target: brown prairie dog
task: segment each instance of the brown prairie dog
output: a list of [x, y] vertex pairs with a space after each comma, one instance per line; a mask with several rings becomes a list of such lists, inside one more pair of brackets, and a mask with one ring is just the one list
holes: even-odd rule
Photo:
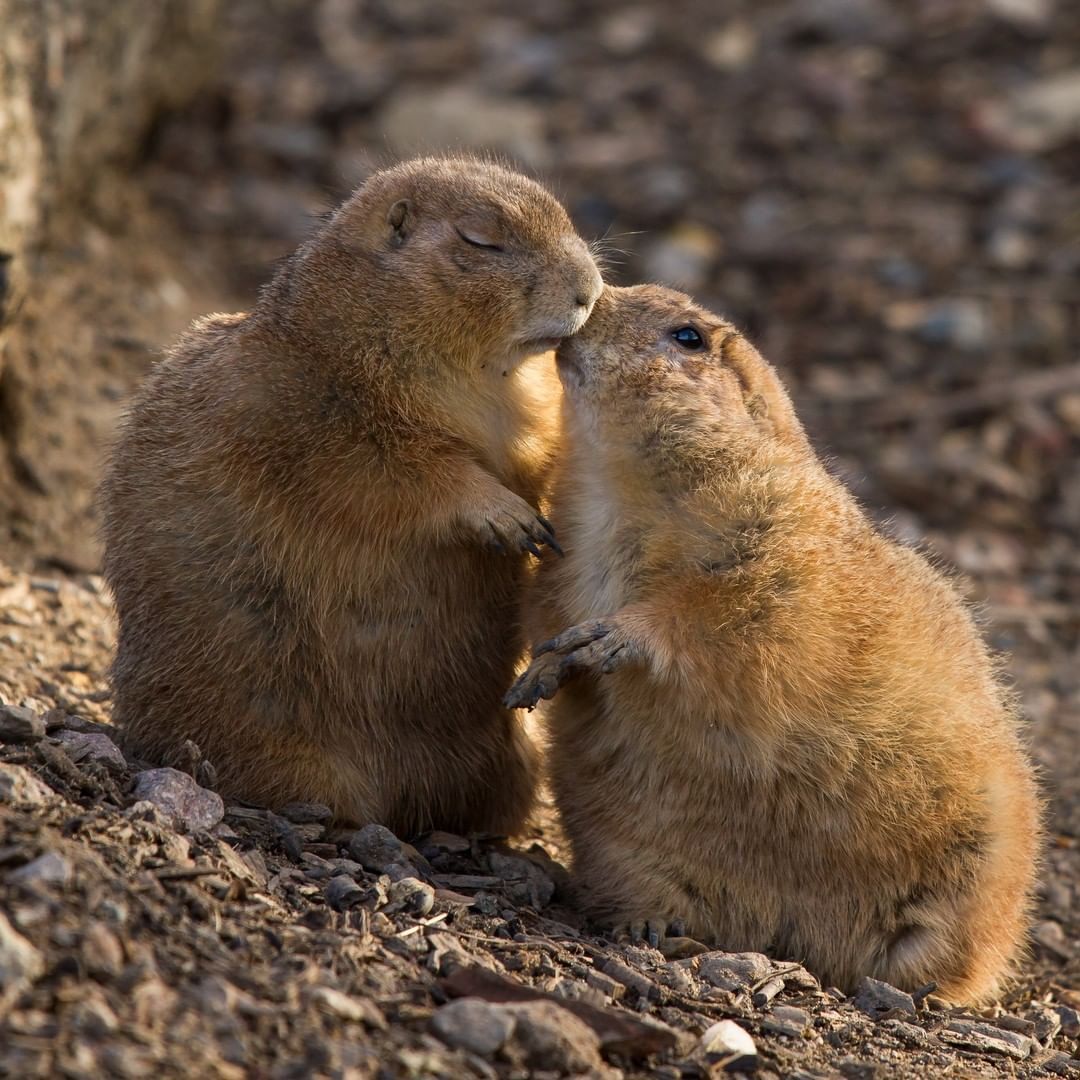
[[499, 702], [520, 653], [520, 596], [528, 557], [554, 539], [538, 508], [551, 459], [560, 390], [549, 355], [531, 360], [583, 325], [602, 286], [596, 266], [558, 201], [530, 179], [482, 161], [449, 158], [413, 160], [374, 175], [283, 265], [249, 314], [211, 316], [195, 323], [148, 376], [122, 431], [104, 488], [105, 571], [116, 600], [120, 636], [113, 674], [117, 718], [134, 753], [167, 764], [191, 738], [215, 765], [225, 794], [275, 806], [298, 799], [325, 802], [342, 822], [378, 821], [406, 835], [431, 828], [502, 833], [518, 829], [531, 806], [536, 758], [516, 716]]
[[565, 392], [564, 446], [553, 487], [552, 515], [567, 557], [540, 565], [536, 604], [546, 641], [507, 699], [518, 708], [555, 696], [547, 710], [552, 785], [573, 849], [575, 873], [592, 913], [659, 939], [673, 925], [723, 949], [764, 951], [803, 962], [824, 981], [850, 990], [865, 974], [913, 990], [934, 980], [948, 999], [977, 1002], [994, 996], [1022, 950], [1040, 843], [1040, 807], [1032, 770], [986, 650], [954, 589], [920, 555], [881, 536], [817, 458], [774, 371], [733, 327], [678, 293], [649, 286], [605, 290], [584, 330], [561, 347], [556, 357]]

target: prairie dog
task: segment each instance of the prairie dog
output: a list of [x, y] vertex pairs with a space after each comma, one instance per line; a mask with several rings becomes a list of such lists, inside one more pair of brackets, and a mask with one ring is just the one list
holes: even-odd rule
[[499, 702], [520, 653], [520, 598], [527, 558], [555, 540], [538, 507], [550, 463], [559, 387], [548, 350], [584, 323], [602, 287], [598, 269], [560, 204], [534, 181], [486, 162], [462, 158], [411, 160], [372, 176], [284, 263], [249, 314], [212, 315], [195, 323], [148, 376], [123, 427], [103, 489], [105, 569], [119, 616], [118, 651], [112, 671], [117, 718], [135, 754], [168, 763], [191, 738], [215, 766], [224, 794], [272, 806], [296, 800], [324, 801], [342, 823], [378, 821], [407, 836], [429, 828], [504, 833], [518, 829], [532, 804], [536, 756], [516, 717]]
[[548, 637], [506, 699], [517, 708], [555, 697], [547, 711], [552, 784], [573, 850], [575, 874], [593, 914], [659, 940], [671, 925], [722, 949], [764, 951], [803, 962], [825, 982], [849, 990], [867, 974], [910, 990], [935, 981], [949, 1000], [976, 1002], [995, 996], [1023, 947], [1040, 843], [1041, 813], [1033, 772], [985, 646], [952, 586], [920, 555], [881, 536], [816, 456], [775, 373], [736, 329], [679, 293], [647, 287], [606, 288], [585, 328], [556, 353], [565, 393], [563, 447], [553, 486], [552, 513], [567, 557], [542, 563], [536, 584], [538, 629]]

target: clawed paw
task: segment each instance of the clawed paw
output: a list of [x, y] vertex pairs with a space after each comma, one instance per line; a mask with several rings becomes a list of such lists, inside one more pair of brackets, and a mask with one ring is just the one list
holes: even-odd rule
[[531, 663], [505, 695], [504, 704], [509, 708], [533, 708], [541, 699], [551, 699], [564, 683], [587, 671], [609, 674], [631, 660], [636, 653], [631, 642], [612, 620], [599, 619], [580, 624], [537, 646]]
[[512, 497], [505, 505], [491, 509], [484, 515], [484, 527], [482, 531], [487, 546], [499, 553], [528, 552], [539, 558], [543, 555], [541, 549], [545, 545], [561, 556], [563, 552], [555, 536], [554, 528], [544, 516], [533, 509], [525, 500]]

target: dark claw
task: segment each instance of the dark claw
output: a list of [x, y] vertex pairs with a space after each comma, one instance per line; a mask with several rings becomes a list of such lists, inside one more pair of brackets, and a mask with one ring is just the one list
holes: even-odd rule
[[506, 554], [506, 549], [501, 538], [494, 525], [489, 523], [492, 534], [492, 538], [489, 542], [489, 546], [498, 554]]
[[671, 924], [671, 936], [676, 937], [686, 937], [686, 925], [684, 920], [680, 919], [674, 919]]
[[526, 537], [522, 543], [523, 547], [537, 558], [542, 558], [542, 553], [540, 549], [530, 538]]
[[650, 945], [654, 948], [659, 948], [660, 936], [657, 930], [651, 927], [650, 926], [648, 933], [648, 940]]
[[621, 665], [622, 661], [620, 655], [626, 647], [625, 644], [619, 644], [603, 662], [600, 669], [602, 673], [608, 674], [614, 671]]
[[548, 533], [554, 538], [555, 531], [551, 522], [543, 515], [537, 513], [537, 519]]
[[549, 533], [546, 542], [547, 546], [551, 548], [559, 557], [565, 557], [565, 553], [558, 542], [554, 537], [554, 535]]

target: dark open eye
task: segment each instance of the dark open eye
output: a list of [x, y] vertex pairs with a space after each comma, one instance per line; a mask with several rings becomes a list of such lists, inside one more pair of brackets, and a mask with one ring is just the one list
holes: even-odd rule
[[671, 338], [683, 348], [689, 351], [697, 351], [702, 349], [706, 346], [704, 340], [699, 332], [691, 326], [684, 326], [676, 329], [671, 332]]
[[500, 245], [490, 242], [485, 239], [481, 239], [475, 236], [471, 236], [460, 228], [456, 230], [462, 240], [469, 245], [477, 248], [500, 252], [504, 250]]

